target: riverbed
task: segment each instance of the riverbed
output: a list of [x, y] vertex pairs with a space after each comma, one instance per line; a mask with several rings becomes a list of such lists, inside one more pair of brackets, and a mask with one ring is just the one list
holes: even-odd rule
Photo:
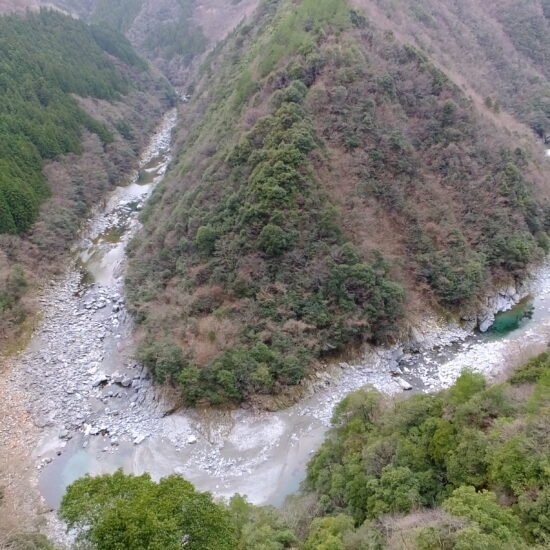
[[461, 328], [435, 323], [423, 344], [409, 353], [399, 348], [370, 350], [356, 363], [333, 365], [313, 377], [309, 384], [309, 396], [286, 410], [271, 413], [245, 408], [230, 411], [182, 410], [173, 413], [170, 396], [153, 386], [148, 373], [133, 359], [132, 322], [125, 308], [124, 281], [126, 245], [139, 228], [139, 212], [156, 185], [161, 181], [171, 160], [170, 137], [176, 122], [176, 111], [167, 114], [141, 159], [140, 169], [129, 182], [123, 182], [88, 222], [67, 273], [47, 288], [41, 298], [44, 316], [28, 348], [16, 360], [8, 390], [25, 396], [25, 408], [39, 434], [32, 452], [32, 482], [49, 508], [57, 508], [67, 485], [84, 474], [101, 474], [121, 468], [133, 473], [149, 472], [156, 479], [173, 473], [186, 477], [199, 488], [225, 498], [239, 492], [256, 504], [278, 504], [300, 485], [308, 459], [325, 438], [334, 406], [347, 394], [369, 383], [390, 396], [404, 394], [404, 389], [427, 392], [450, 386], [465, 367], [497, 378], [502, 370], [545, 348], [550, 338], [550, 264], [540, 267], [528, 285], [531, 297], [497, 320], [495, 330], [475, 335]]

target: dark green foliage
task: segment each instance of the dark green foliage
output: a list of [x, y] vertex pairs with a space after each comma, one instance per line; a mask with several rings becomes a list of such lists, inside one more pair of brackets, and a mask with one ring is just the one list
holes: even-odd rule
[[293, 385], [300, 381], [304, 372], [303, 362], [293, 355], [283, 355], [262, 343], [257, 343], [253, 346], [237, 348], [226, 351], [206, 366], [201, 369], [189, 365], [181, 371], [178, 377], [185, 400], [189, 404], [196, 404], [197, 400], [205, 399], [214, 404], [220, 404], [228, 400], [239, 402], [248, 395], [253, 394], [271, 393], [277, 385]]
[[118, 35], [105, 30], [89, 28], [81, 22], [52, 11], [43, 10], [23, 17], [9, 16], [0, 18], [0, 233], [22, 233], [28, 230], [37, 216], [40, 204], [49, 193], [41, 171], [42, 161], [66, 153], [80, 153], [80, 130], [84, 127], [98, 135], [105, 144], [113, 140], [109, 131], [79, 108], [70, 94], [107, 99], [115, 99], [128, 90], [128, 85], [105, 54], [105, 51], [129, 63], [141, 63], [125, 39]]
[[128, 65], [136, 67], [141, 71], [146, 70], [148, 66], [145, 60], [140, 57], [135, 51], [129, 42], [122, 37], [118, 31], [114, 31], [110, 26], [100, 25], [92, 25], [91, 29], [93, 37], [98, 45], [106, 52], [116, 57]]
[[215, 244], [218, 237], [218, 234], [212, 226], [202, 226], [198, 228], [195, 240], [195, 243], [199, 251], [209, 254], [213, 253], [215, 248]]
[[140, 351], [139, 358], [152, 372], [155, 380], [162, 383], [175, 379], [176, 375], [189, 364], [181, 348], [167, 342], [157, 342], [148, 346], [143, 346]]
[[154, 51], [159, 52], [162, 57], [169, 60], [178, 55], [182, 56], [185, 64], [189, 64], [195, 56], [205, 50], [207, 42], [201, 28], [192, 21], [193, 8], [195, 0], [177, 0], [181, 10], [180, 18], [176, 21], [164, 22], [155, 26], [147, 36], [146, 45]]

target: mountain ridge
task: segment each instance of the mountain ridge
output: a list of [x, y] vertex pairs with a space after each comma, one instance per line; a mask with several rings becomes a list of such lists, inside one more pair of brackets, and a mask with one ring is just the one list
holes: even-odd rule
[[394, 340], [407, 329], [399, 321], [406, 288], [405, 312], [412, 316], [436, 310], [460, 315], [476, 309], [476, 299], [496, 285], [513, 281], [544, 256], [548, 244], [542, 150], [526, 132], [515, 135], [499, 132], [492, 122], [498, 113], [471, 100], [424, 52], [401, 42], [344, 2], [327, 0], [314, 7], [308, 0], [292, 6], [285, 2], [264, 2], [251, 22], [242, 25], [209, 55], [197, 80], [193, 99], [184, 109], [184, 125], [175, 147], [181, 152], [170, 174], [154, 195], [144, 215], [145, 229], [130, 251], [129, 293], [144, 344], [141, 356], [160, 381], [180, 382], [188, 402], [238, 400], [255, 393], [279, 392], [301, 380], [306, 366], [354, 342]]

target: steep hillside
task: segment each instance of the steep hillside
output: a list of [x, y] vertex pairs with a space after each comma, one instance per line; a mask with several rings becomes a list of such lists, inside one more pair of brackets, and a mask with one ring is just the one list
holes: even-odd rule
[[354, 0], [354, 4], [365, 9], [369, 15], [385, 28], [395, 33], [400, 39], [409, 41], [425, 51], [453, 74], [457, 81], [479, 94], [480, 99], [497, 112], [503, 107], [529, 125], [542, 136], [550, 132], [550, 3], [546, 0], [530, 0], [523, 2], [512, 0], [489, 0], [481, 2], [474, 0], [461, 0], [457, 2], [429, 0], [420, 3], [413, 0]]
[[402, 319], [420, 307], [462, 311], [495, 282], [519, 277], [548, 250], [547, 207], [541, 198], [547, 187], [536, 158], [543, 152], [532, 148], [530, 139], [504, 132], [495, 114], [478, 109], [453, 81], [416, 48], [403, 43], [343, 0], [304, 0], [300, 3], [264, 1], [250, 24], [242, 25], [211, 53], [202, 70], [192, 102], [185, 108], [176, 166], [145, 212], [145, 232], [134, 244], [128, 286], [143, 342], [141, 355], [159, 380], [179, 382], [188, 403], [238, 401], [252, 394], [277, 393], [299, 382], [316, 360], [363, 341], [383, 342], [398, 337], [406, 325]]
[[87, 209], [98, 201], [115, 181], [132, 168], [146, 136], [170, 101], [171, 91], [165, 82], [153, 78], [144, 62], [121, 35], [98, 27], [91, 27], [56, 12], [43, 10], [26, 16], [5, 16], [0, 18], [0, 137], [0, 336], [24, 317], [25, 307], [21, 299], [30, 286], [50, 274], [69, 247]]

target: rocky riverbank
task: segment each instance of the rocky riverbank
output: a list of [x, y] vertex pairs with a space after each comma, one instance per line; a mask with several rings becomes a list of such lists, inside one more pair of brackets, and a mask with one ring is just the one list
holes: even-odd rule
[[[154, 387], [147, 372], [132, 358], [132, 324], [125, 307], [123, 281], [126, 244], [139, 226], [137, 214], [157, 182], [161, 181], [170, 159], [170, 133], [175, 121], [175, 113], [169, 113], [142, 159], [140, 174], [135, 174], [130, 184], [117, 189], [104, 207], [93, 215], [75, 252], [77, 259], [62, 278], [52, 283], [42, 294], [43, 318], [27, 350], [11, 361], [0, 384], [2, 414], [9, 419], [0, 428], [0, 439], [6, 464], [2, 466], [3, 481], [19, 499], [11, 498], [29, 511], [55, 508], [67, 484], [86, 473], [97, 474], [121, 467], [136, 474], [147, 470], [156, 478], [174, 473], [184, 475], [200, 488], [225, 497], [239, 491], [257, 503], [276, 503], [298, 487], [310, 454], [319, 446], [329, 425], [334, 406], [347, 394], [369, 383], [389, 395], [410, 391], [432, 391], [450, 385], [465, 367], [489, 373], [510, 362], [520, 349], [546, 345], [550, 332], [550, 264], [543, 266], [524, 285], [507, 287], [484, 300], [481, 311], [452, 326], [436, 319], [422, 320], [406, 344], [388, 349], [369, 349], [359, 361], [331, 365], [311, 376], [301, 387], [302, 400], [290, 407], [273, 412], [247, 407], [231, 411], [201, 410], [172, 412], [173, 402], [169, 392]], [[529, 293], [537, 296], [534, 321], [511, 337], [499, 338], [472, 334], [476, 325], [486, 331], [497, 312], [508, 309]], [[54, 514], [49, 514], [50, 528], [62, 539]]]
[[[130, 339], [131, 323], [125, 310], [123, 292], [123, 272], [124, 248], [138, 226], [137, 214], [156, 183], [161, 180], [169, 162], [171, 131], [176, 121], [176, 111], [171, 111], [165, 117], [141, 158], [141, 167], [151, 172], [151, 182], [140, 186], [137, 172], [129, 184], [116, 189], [104, 207], [96, 210], [82, 233], [84, 238], [75, 251], [77, 259], [59, 279], [48, 284], [39, 298], [42, 308], [42, 318], [27, 349], [18, 355], [3, 361], [0, 379], [0, 413], [3, 420], [0, 430], [1, 463], [0, 468], [0, 487], [5, 487], [6, 501], [28, 518], [33, 517], [41, 509], [39, 496], [28, 488], [36, 485], [38, 473], [64, 452], [65, 448], [76, 435], [82, 438], [81, 445], [86, 447], [90, 438], [100, 435], [106, 438], [109, 448], [115, 448], [122, 437], [139, 442], [155, 429], [155, 421], [164, 414], [162, 395], [152, 388], [150, 378], [132, 358], [126, 346]], [[82, 270], [87, 270], [87, 276], [98, 276], [95, 283], [83, 282]], [[114, 240], [112, 234], [118, 232], [119, 236]]]

